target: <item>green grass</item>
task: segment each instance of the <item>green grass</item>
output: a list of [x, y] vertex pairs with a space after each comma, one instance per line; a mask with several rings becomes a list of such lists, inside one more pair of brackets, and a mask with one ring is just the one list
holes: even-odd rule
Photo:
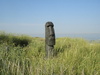
[[[56, 39], [56, 43], [54, 51], [54, 55], [56, 55], [52, 58], [48, 59], [45, 58], [45, 43], [43, 38], [33, 38], [28, 36], [22, 35], [15, 35], [3, 33], [1, 33], [0, 36], [0, 75], [100, 75], [100, 43], [98, 42], [91, 42], [91, 43], [83, 39], [77, 38], [58, 38]], [[24, 45], [25, 43], [23, 40], [27, 42], [29, 43], [26, 45]], [[14, 41], [15, 39], [16, 41]], [[17, 41], [17, 45], [16, 44]], [[22, 42], [24, 43], [21, 43]]]

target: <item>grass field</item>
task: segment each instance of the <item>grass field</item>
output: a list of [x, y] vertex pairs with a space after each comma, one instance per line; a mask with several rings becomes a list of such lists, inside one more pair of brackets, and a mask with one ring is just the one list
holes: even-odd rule
[[89, 42], [86, 40], [79, 38], [56, 38], [56, 43], [54, 51], [54, 57], [49, 59], [46, 59], [45, 56], [45, 45], [44, 38], [37, 38], [24, 35], [17, 35], [9, 34], [2, 32], [4, 33], [0, 33], [0, 75], [100, 75], [100, 43], [98, 42]]

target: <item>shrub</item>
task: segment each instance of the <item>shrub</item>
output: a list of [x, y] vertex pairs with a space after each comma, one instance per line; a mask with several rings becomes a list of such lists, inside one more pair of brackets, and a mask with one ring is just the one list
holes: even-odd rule
[[30, 44], [31, 42], [31, 37], [23, 35], [18, 36], [18, 35], [7, 34], [3, 32], [4, 33], [0, 33], [0, 43], [2, 44], [3, 43], [12, 44], [16, 46], [19, 46], [24, 47]]

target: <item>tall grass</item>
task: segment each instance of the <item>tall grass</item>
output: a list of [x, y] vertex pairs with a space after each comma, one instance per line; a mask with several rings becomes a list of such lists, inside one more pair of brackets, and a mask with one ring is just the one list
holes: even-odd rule
[[[97, 42], [91, 44], [91, 43], [83, 39], [73, 38], [58, 38], [56, 39], [56, 43], [54, 51], [54, 55], [56, 55], [52, 58], [48, 59], [45, 58], [45, 48], [44, 50], [45, 43], [43, 38], [33, 38], [27, 37], [28, 40], [31, 40], [28, 45], [23, 47], [19, 45], [17, 46], [11, 44], [13, 44], [12, 42], [8, 43], [6, 42], [2, 42], [0, 45], [0, 75], [100, 75], [100, 43], [95, 43]], [[16, 36], [17, 39], [20, 36]], [[26, 39], [27, 38], [23, 36], [23, 39], [24, 38]], [[13, 37], [13, 35], [10, 35], [11, 36], [9, 37]], [[9, 34], [8, 36], [7, 34], [7, 39], [9, 36]], [[19, 39], [16, 40], [20, 41]], [[21, 38], [22, 40], [22, 37], [20, 37]], [[13, 40], [12, 38], [11, 40]], [[7, 48], [8, 47], [10, 48]]]
[[31, 41], [31, 37], [24, 35], [20, 35], [8, 34], [4, 32], [0, 32], [0, 43], [14, 44], [15, 46], [19, 46], [18, 45], [22, 47], [27, 46]]

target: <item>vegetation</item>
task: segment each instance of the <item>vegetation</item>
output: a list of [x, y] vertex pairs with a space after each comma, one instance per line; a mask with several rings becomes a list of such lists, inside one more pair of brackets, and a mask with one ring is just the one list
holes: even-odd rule
[[43, 38], [33, 38], [28, 36], [20, 35], [22, 36], [17, 35], [17, 36], [11, 34], [1, 33], [0, 34], [0, 75], [100, 75], [100, 43], [92, 42], [91, 43], [83, 39], [75, 38], [58, 38], [56, 39], [56, 43], [54, 51], [54, 57], [49, 59], [46, 59], [45, 56], [45, 43]]

